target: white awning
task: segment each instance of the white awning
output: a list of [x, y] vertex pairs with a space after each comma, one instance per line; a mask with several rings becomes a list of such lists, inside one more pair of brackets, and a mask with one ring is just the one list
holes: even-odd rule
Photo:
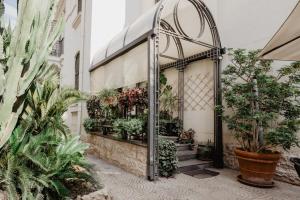
[[265, 47], [260, 54], [262, 59], [278, 60], [295, 61], [300, 61], [300, 2], [298, 2], [298, 3], [292, 12], [284, 23]]

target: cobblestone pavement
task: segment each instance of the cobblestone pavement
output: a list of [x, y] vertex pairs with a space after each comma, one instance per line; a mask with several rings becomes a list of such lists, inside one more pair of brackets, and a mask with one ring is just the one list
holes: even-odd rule
[[167, 179], [163, 178], [156, 182], [150, 182], [143, 178], [137, 177], [101, 160], [90, 157], [90, 161], [95, 165], [94, 167], [101, 181], [113, 197], [114, 200], [300, 200], [300, 187], [280, 182], [276, 182], [276, 187], [272, 189], [263, 189], [255, 188], [243, 185], [236, 181], [237, 172], [232, 170], [226, 169], [219, 171], [220, 175], [214, 177], [203, 179], [199, 179], [183, 174], [179, 174], [172, 178]]

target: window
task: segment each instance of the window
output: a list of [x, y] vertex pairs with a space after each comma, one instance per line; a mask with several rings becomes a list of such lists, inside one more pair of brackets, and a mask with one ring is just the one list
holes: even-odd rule
[[78, 90], [79, 88], [79, 76], [80, 60], [80, 53], [78, 52], [75, 57], [75, 89]]
[[79, 14], [82, 10], [82, 0], [77, 0], [78, 6], [78, 12]]

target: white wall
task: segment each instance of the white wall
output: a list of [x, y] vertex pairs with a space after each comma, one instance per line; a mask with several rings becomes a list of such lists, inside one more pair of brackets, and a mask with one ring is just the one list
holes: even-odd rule
[[126, 17], [125, 26], [127, 26], [134, 22], [136, 19], [148, 10], [154, 5], [155, 5], [155, 0], [126, 0]]
[[[78, 52], [80, 53], [79, 83], [79, 90], [85, 92], [90, 92], [89, 72], [91, 57], [91, 31], [92, 11], [92, 7], [93, 1], [87, 0], [82, 1], [82, 11], [78, 13], [78, 9], [77, 0], [65, 0], [65, 14], [64, 47], [63, 64], [61, 70], [61, 85], [64, 87], [75, 88], [75, 57]], [[81, 132], [81, 123], [82, 119], [85, 115], [84, 109], [85, 107], [83, 103], [78, 103], [70, 107], [68, 111], [64, 116], [67, 124], [70, 128], [73, 133], [78, 134]]]
[[220, 35], [223, 47], [242, 48], [252, 49], [263, 48], [287, 17], [290, 13], [298, 1], [299, 0], [224, 0], [218, 0], [218, 15], [214, 16], [217, 22]]

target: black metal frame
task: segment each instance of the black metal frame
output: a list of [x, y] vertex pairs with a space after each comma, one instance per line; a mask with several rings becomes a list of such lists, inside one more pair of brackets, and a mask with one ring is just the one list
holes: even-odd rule
[[[159, 105], [158, 93], [159, 91], [159, 71], [172, 67], [179, 69], [179, 86], [179, 109], [180, 107], [179, 116], [183, 121], [184, 94], [183, 89], [181, 84], [184, 84], [184, 69], [189, 63], [208, 58], [214, 61], [214, 105], [222, 105], [221, 84], [220, 77], [221, 69], [220, 65], [221, 59], [221, 55], [226, 52], [222, 48], [218, 31], [214, 20], [211, 13], [204, 3], [200, 0], [188, 0], [197, 10], [200, 20], [200, 30], [197, 38], [189, 37], [184, 31], [180, 25], [177, 14], [179, 1], [174, 8], [173, 17], [175, 28], [160, 18], [162, 11], [168, 0], [162, 0], [156, 14], [154, 25], [155, 32], [148, 39], [149, 48], [148, 52], [149, 56], [149, 109], [149, 119], [148, 140], [148, 180], [157, 180], [158, 178], [157, 168], [158, 164], [158, 153], [159, 113], [158, 109]], [[215, 167], [219, 168], [223, 168], [223, 149], [222, 126], [222, 122], [221, 115], [215, 109], [214, 114], [214, 135], [215, 153], [213, 158]], [[181, 40], [189, 41], [189, 42], [210, 48], [210, 50], [185, 58], [183, 48], [181, 44]], [[171, 36], [176, 45], [178, 53], [178, 59], [166, 56], [163, 54], [169, 46]], [[213, 45], [204, 42], [200, 40], [205, 28], [205, 22], [207, 22], [211, 31], [213, 41]], [[159, 53], [159, 43], [158, 43], [160, 34], [166, 35], [167, 39], [167, 45], [163, 53]], [[170, 58], [177, 61], [161, 66], [159, 65], [159, 56]]]
[[[167, 22], [160, 17], [164, 8], [169, 0], [161, 0], [158, 5], [154, 18], [152, 30], [147, 32], [134, 41], [115, 52], [90, 68], [90, 72], [124, 54], [134, 48], [147, 41], [148, 43], [148, 96], [149, 100], [148, 129], [148, 156], [147, 154], [148, 163], [147, 172], [149, 180], [157, 180], [159, 175], [158, 170], [158, 155], [159, 111], [159, 75], [161, 71], [173, 67], [179, 70], [179, 83], [183, 84], [184, 70], [189, 63], [205, 59], [210, 59], [214, 61], [214, 105], [222, 105], [221, 85], [220, 76], [221, 67], [220, 64], [222, 54], [226, 52], [222, 48], [216, 24], [209, 10], [201, 0], [188, 0], [196, 9], [199, 15], [201, 24], [198, 36], [197, 38], [190, 37], [185, 33], [180, 24], [177, 16], [178, 4], [175, 5], [173, 13], [173, 18], [175, 26], [174, 28]], [[223, 168], [223, 151], [222, 124], [221, 115], [215, 111], [214, 114], [214, 134], [215, 144], [214, 167]], [[181, 40], [183, 40], [209, 48], [209, 50], [187, 57], [185, 57]], [[205, 28], [205, 23], [208, 24], [213, 40], [213, 45], [204, 42], [200, 40]], [[178, 58], [174, 58], [163, 54], [169, 48], [171, 39], [175, 42], [178, 53]], [[161, 33], [167, 36], [167, 45], [163, 52], [159, 52], [159, 40]], [[159, 66], [159, 57], [165, 57], [176, 61]], [[183, 109], [184, 98], [183, 91], [179, 91], [180, 96], [180, 109]], [[183, 110], [181, 110], [179, 115], [183, 120]], [[182, 89], [182, 84], [177, 87]]]

